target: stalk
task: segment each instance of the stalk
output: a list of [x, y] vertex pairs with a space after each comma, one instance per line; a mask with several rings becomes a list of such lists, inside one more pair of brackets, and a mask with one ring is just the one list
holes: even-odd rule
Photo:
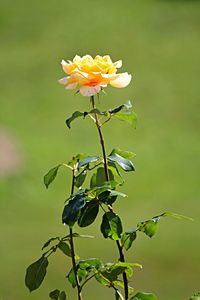
[[[71, 250], [72, 258], [71, 256], [72, 262], [72, 264], [74, 272], [76, 283], [77, 288], [77, 292], [78, 300], [83, 300], [81, 292], [81, 288], [78, 277], [77, 272], [75, 257], [75, 251], [73, 237], [73, 231], [71, 226], [69, 229], [70, 238], [69, 243], [70, 241]], [[72, 185], [71, 188], [71, 196], [74, 192], [74, 188], [75, 176], [75, 170], [73, 169]]]
[[[99, 134], [100, 142], [102, 150], [103, 156], [104, 165], [105, 175], [106, 181], [110, 181], [109, 177], [108, 164], [106, 153], [105, 144], [103, 135], [101, 127], [102, 127], [102, 124], [101, 124], [97, 113], [95, 113], [95, 118], [96, 122], [95, 123]], [[116, 241], [116, 242], [119, 254], [119, 261], [121, 262], [125, 262], [125, 257], [123, 252], [123, 248], [119, 240]], [[128, 300], [128, 281], [127, 276], [125, 272], [123, 272], [124, 291], [125, 299], [126, 300]], [[93, 109], [95, 109], [95, 105], [94, 96], [91, 96], [91, 100]], [[112, 206], [109, 206], [109, 210], [113, 212], [113, 210]]]

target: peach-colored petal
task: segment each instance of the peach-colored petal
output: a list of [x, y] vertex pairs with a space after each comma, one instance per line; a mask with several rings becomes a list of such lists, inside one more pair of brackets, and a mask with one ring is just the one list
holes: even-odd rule
[[90, 96], [88, 97], [98, 94], [100, 92], [101, 88], [98, 84], [97, 86], [81, 86], [80, 91], [80, 93], [84, 96]]
[[67, 63], [64, 59], [63, 61], [62, 59], [61, 64], [64, 72], [70, 75], [72, 72], [76, 67], [76, 65], [74, 65], [74, 64], [70, 62], [71, 63]]
[[60, 79], [59, 78], [58, 82], [63, 85], [66, 85], [68, 81], [69, 77], [65, 77]]
[[120, 61], [117, 61], [113, 64], [115, 68], [121, 68], [122, 66], [122, 60], [118, 60]]
[[70, 83], [66, 85], [65, 89], [70, 90], [72, 90], [76, 88], [78, 83]]
[[126, 72], [125, 73], [117, 74], [118, 75], [116, 79], [110, 81], [110, 85], [117, 88], [121, 88], [125, 87], [130, 83], [131, 79], [131, 75]]

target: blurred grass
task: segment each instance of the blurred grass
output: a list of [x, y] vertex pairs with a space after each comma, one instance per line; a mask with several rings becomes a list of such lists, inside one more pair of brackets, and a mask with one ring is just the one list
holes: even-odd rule
[[[61, 170], [58, 181], [46, 192], [42, 182], [43, 175], [51, 167], [70, 158], [72, 154], [82, 151], [91, 154], [99, 154], [100, 150], [97, 144], [97, 135], [89, 120], [74, 122], [70, 132], [64, 125], [65, 118], [77, 109], [86, 111], [89, 107], [89, 101], [64, 90], [56, 81], [63, 76], [59, 63], [62, 58], [70, 59], [76, 54], [110, 54], [114, 61], [123, 58], [123, 70], [133, 74], [133, 83], [124, 90], [107, 89], [108, 95], [101, 98], [100, 108], [114, 107], [131, 98], [139, 117], [139, 123], [136, 131], [117, 121], [104, 128], [108, 151], [116, 146], [138, 153], [135, 162], [137, 173], [126, 177], [125, 188], [130, 198], [119, 201], [116, 208], [120, 213], [127, 229], [135, 226], [137, 222], [167, 210], [192, 216], [196, 222], [180, 221], [166, 219], [162, 221], [158, 234], [151, 240], [141, 234], [132, 251], [127, 254], [127, 259], [144, 264], [144, 271], [137, 270], [132, 284], [135, 288], [155, 292], [161, 300], [177, 300], [188, 299], [194, 291], [199, 289], [199, 250], [200, 246], [199, 219], [199, 176], [200, 162], [199, 157], [200, 145], [199, 134], [200, 124], [199, 120], [200, 6], [200, 1], [164, 1], [142, 0], [106, 1], [96, 2], [89, 0], [83, 1], [29, 1], [19, 0], [14, 3], [9, 0], [0, 3], [1, 66], [1, 91], [0, 126], [16, 137], [22, 149], [24, 160], [23, 168], [16, 175], [1, 179], [0, 186], [1, 195], [0, 208], [1, 243], [0, 248], [1, 267], [0, 278], [0, 296], [1, 300], [48, 299], [48, 292], [55, 288], [64, 288], [66, 283], [64, 276], [66, 271], [64, 259], [61, 254], [52, 259], [47, 277], [41, 289], [29, 295], [24, 286], [24, 278], [25, 268], [40, 255], [40, 246], [51, 236], [65, 233], [66, 229], [61, 225], [60, 218], [64, 200], [69, 193], [69, 176]], [[82, 257], [98, 256], [104, 260], [117, 259], [118, 255], [111, 241], [105, 242], [98, 232], [100, 217], [94, 226], [79, 231], [97, 236], [96, 240], [77, 241], [77, 252]], [[102, 288], [97, 284], [91, 283], [85, 295], [86, 300], [114, 298], [111, 291]], [[69, 290], [69, 299], [76, 299], [75, 294]]]

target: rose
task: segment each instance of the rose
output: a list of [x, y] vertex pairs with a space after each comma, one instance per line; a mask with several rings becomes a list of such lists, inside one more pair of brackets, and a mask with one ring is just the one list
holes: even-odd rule
[[58, 81], [60, 84], [65, 85], [67, 90], [72, 90], [79, 86], [80, 93], [84, 96], [92, 96], [99, 93], [101, 90], [109, 84], [114, 87], [119, 88], [125, 87], [130, 83], [131, 79], [131, 75], [126, 72], [117, 74], [117, 69], [122, 66], [122, 61], [120, 60], [114, 63], [112, 61], [109, 55], [102, 56], [98, 55], [93, 59], [90, 55], [86, 55], [82, 57], [76, 55], [72, 61], [68, 60], [67, 62], [62, 60], [61, 64], [64, 71], [68, 76], [63, 78]]

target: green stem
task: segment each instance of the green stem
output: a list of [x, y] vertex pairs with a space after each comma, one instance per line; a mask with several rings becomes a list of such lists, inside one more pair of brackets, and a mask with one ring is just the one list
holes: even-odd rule
[[[97, 113], [95, 113], [96, 126], [98, 131], [101, 145], [103, 156], [104, 165], [105, 175], [106, 181], [110, 182], [109, 177], [108, 164], [105, 147], [105, 144], [102, 131], [101, 128], [102, 124], [101, 124]], [[128, 281], [127, 276], [125, 272], [123, 272], [124, 291], [125, 299], [126, 300], [128, 300]], [[116, 241], [116, 242], [118, 249], [120, 257], [119, 256], [119, 261], [121, 262], [125, 262], [125, 257], [123, 252], [123, 248], [119, 240]], [[91, 100], [93, 109], [97, 108], [95, 106], [94, 96], [91, 96]], [[109, 210], [113, 212], [113, 210], [112, 206], [109, 206]]]
[[[72, 255], [71, 260], [72, 258], [72, 264], [74, 272], [76, 282], [77, 290], [78, 300], [82, 300], [81, 288], [78, 277], [77, 272], [77, 270], [75, 258], [75, 251], [73, 239], [73, 231], [71, 227], [69, 229], [70, 238], [69, 240], [71, 248], [71, 253]], [[73, 169], [72, 185], [71, 188], [71, 196], [74, 192], [75, 175], [75, 170]]]

